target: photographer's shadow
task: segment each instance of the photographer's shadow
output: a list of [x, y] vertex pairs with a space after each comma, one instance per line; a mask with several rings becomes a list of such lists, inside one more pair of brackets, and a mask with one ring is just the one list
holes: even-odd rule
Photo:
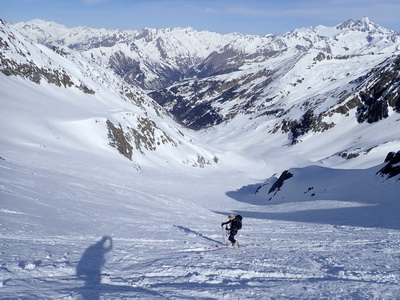
[[81, 258], [78, 264], [76, 269], [76, 273], [78, 278], [84, 280], [84, 288], [80, 290], [84, 299], [99, 299], [100, 295], [101, 285], [101, 271], [106, 261], [105, 256], [106, 253], [112, 250], [112, 241], [111, 237], [103, 237], [100, 241], [86, 249]]
[[166, 298], [157, 292], [139, 287], [135, 287], [128, 285], [114, 285], [101, 283], [102, 269], [106, 262], [105, 255], [112, 250], [113, 244], [111, 237], [105, 236], [99, 241], [85, 250], [76, 268], [76, 274], [78, 279], [84, 281], [84, 286], [80, 287], [75, 290], [79, 293], [84, 300], [99, 300], [101, 295], [103, 297], [113, 294], [112, 298], [116, 298], [120, 295], [124, 295], [124, 297], [128, 295], [132, 298], [135, 297], [147, 297], [150, 299], [164, 299]]

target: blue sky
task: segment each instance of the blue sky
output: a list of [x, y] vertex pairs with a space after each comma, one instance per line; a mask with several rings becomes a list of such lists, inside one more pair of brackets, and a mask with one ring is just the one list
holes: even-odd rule
[[192, 27], [197, 30], [207, 30], [222, 33], [237, 32], [262, 35], [270, 33], [282, 34], [297, 28], [319, 25], [333, 26], [343, 22], [348, 19], [358, 20], [366, 16], [372, 21], [389, 29], [400, 31], [400, 0], [234, 0], [0, 0], [0, 18], [6, 21], [14, 23], [38, 18], [63, 24], [69, 27], [84, 26], [99, 28], [122, 29], [142, 29], [146, 27], [162, 28], [169, 27]]

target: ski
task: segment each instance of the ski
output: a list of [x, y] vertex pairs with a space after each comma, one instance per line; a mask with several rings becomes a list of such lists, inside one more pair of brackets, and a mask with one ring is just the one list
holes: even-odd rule
[[217, 244], [212, 245], [217, 248], [233, 248], [229, 245], [225, 245]]
[[233, 247], [230, 245], [214, 244], [213, 245], [214, 247], [219, 248], [238, 248], [245, 247], [245, 245], [238, 244], [234, 247]]

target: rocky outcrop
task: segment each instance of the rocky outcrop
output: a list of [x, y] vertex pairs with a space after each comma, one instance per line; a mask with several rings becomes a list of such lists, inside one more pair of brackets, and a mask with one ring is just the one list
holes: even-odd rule
[[[153, 152], [157, 151], [161, 147], [170, 145], [169, 146], [176, 148], [180, 147], [181, 143], [176, 142], [172, 137], [156, 125], [154, 121], [137, 115], [137, 125], [135, 128], [128, 126], [123, 127], [120, 123], [116, 125], [108, 119], [106, 123], [108, 130], [109, 145], [117, 149], [118, 152], [130, 160], [132, 160], [135, 151], [141, 155], [146, 155], [146, 151]], [[215, 156], [209, 159], [198, 153], [196, 157], [187, 158], [185, 159], [182, 155], [182, 164], [203, 168], [207, 165], [217, 164], [219, 159]]]
[[155, 122], [146, 118], [138, 116], [137, 118], [138, 124], [136, 128], [130, 127], [123, 128], [120, 123], [117, 127], [109, 120], [106, 122], [108, 130], [108, 137], [110, 141], [109, 145], [115, 148], [123, 155], [132, 161], [133, 148], [134, 149], [143, 155], [145, 150], [152, 151], [156, 151], [158, 146], [169, 144], [176, 148], [178, 145], [169, 135], [156, 126]]
[[118, 127], [113, 124], [110, 120], [107, 120], [106, 122], [108, 130], [108, 137], [110, 141], [109, 144], [112, 147], [116, 148], [120, 154], [121, 154], [130, 160], [132, 160], [132, 150], [133, 148], [126, 137], [124, 132], [120, 124], [119, 125]]
[[95, 94], [95, 91], [83, 83], [81, 81], [79, 85], [76, 85], [68, 74], [64, 70], [60, 69], [52, 69], [44, 67], [39, 67], [32, 62], [26, 63], [19, 63], [15, 61], [8, 59], [4, 58], [0, 58], [1, 66], [0, 71], [7, 76], [19, 76], [30, 80], [38, 84], [43, 80], [51, 84], [61, 87], [72, 87], [74, 86], [83, 92], [89, 94]]
[[388, 179], [394, 177], [399, 176], [398, 180], [400, 180], [400, 151], [396, 152], [389, 152], [385, 160], [386, 165], [381, 169], [376, 173]]
[[[275, 194], [279, 191], [285, 181], [293, 177], [293, 174], [291, 173], [287, 170], [285, 170], [275, 182], [271, 187], [268, 192], [268, 194], [275, 192]], [[272, 198], [268, 199], [271, 200], [271, 199]]]
[[159, 128], [157, 127], [155, 122], [146, 118], [142, 117], [138, 117], [138, 124], [137, 128], [129, 128], [128, 138], [135, 146], [136, 150], [143, 154], [144, 154], [144, 150], [155, 151], [157, 147], [161, 145], [170, 144], [175, 147], [179, 146], [169, 135]]
[[118, 51], [110, 56], [108, 64], [114, 71], [118, 75], [126, 78], [129, 83], [134, 79], [143, 85], [143, 81], [140, 75], [138, 75], [142, 73], [139, 62], [130, 57], [127, 57], [122, 51]]
[[310, 131], [317, 132], [322, 132], [331, 128], [334, 126], [334, 123], [327, 123], [322, 121], [323, 115], [315, 115], [313, 110], [309, 110], [298, 120], [286, 120], [286, 119], [282, 121], [281, 129], [285, 132], [290, 133], [290, 138], [293, 144], [299, 143], [299, 137]]
[[[108, 65], [113, 69], [116, 74], [124, 79], [127, 83], [135, 85], [147, 90], [150, 89], [160, 89], [172, 84], [176, 81], [178, 81], [185, 76], [184, 72], [166, 65], [158, 65], [146, 66], [144, 62], [140, 62], [121, 51], [117, 51], [111, 55], [108, 61]], [[152, 76], [151, 80], [145, 70], [148, 68], [157, 73], [157, 76]]]
[[30, 80], [40, 85], [41, 80], [44, 80], [51, 84], [54, 84], [58, 86], [70, 87], [74, 85], [69, 75], [62, 70], [53, 70], [45, 67], [40, 68], [32, 62], [28, 63], [19, 63], [13, 60], [5, 58], [1, 58], [1, 66], [0, 71], [7, 76], [19, 76]]
[[362, 89], [359, 93], [358, 98], [361, 103], [357, 110], [357, 119], [360, 123], [365, 122], [372, 123], [377, 122], [388, 117], [389, 115], [389, 106], [398, 113], [400, 113], [400, 56], [396, 56], [389, 59], [380, 66], [371, 70], [371, 72], [365, 76], [362, 85]]

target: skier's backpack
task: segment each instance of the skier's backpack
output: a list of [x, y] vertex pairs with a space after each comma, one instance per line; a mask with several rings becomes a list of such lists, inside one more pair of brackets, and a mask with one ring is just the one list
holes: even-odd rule
[[243, 219], [241, 215], [237, 215], [235, 219], [236, 223], [235, 225], [237, 226], [235, 226], [239, 231], [242, 227], [242, 219]]

